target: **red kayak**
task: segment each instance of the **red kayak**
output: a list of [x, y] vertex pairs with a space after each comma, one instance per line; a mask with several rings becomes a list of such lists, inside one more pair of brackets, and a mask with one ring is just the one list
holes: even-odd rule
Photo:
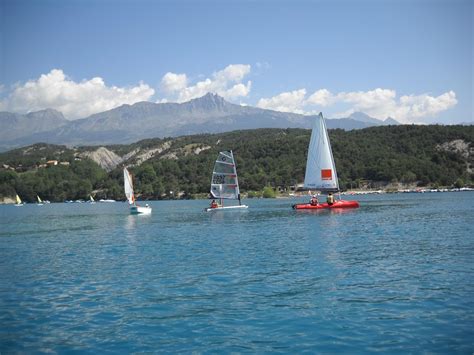
[[331, 205], [327, 203], [320, 203], [316, 205], [313, 205], [309, 203], [299, 204], [292, 205], [293, 209], [326, 209], [347, 208], [358, 208], [360, 204], [356, 201], [352, 201], [338, 200]]

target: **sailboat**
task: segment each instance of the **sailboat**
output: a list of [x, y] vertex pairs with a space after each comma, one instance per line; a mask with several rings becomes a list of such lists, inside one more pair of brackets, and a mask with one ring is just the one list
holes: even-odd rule
[[[338, 181], [336, 169], [326, 125], [321, 112], [316, 118], [313, 124], [312, 132], [308, 150], [307, 160], [304, 184], [305, 190], [317, 190], [330, 195], [340, 191]], [[337, 208], [358, 208], [360, 204], [356, 201], [347, 201], [339, 199], [331, 203], [319, 203], [315, 201], [312, 203], [296, 204], [292, 206], [295, 209], [314, 209]]]
[[93, 197], [92, 196], [91, 194], [90, 197], [90, 198], [88, 202], [92, 204], [95, 204], [95, 201]]
[[18, 194], [16, 194], [16, 202], [15, 206], [23, 206], [24, 204], [20, 198]]
[[[212, 175], [210, 192], [213, 198], [221, 200], [219, 205], [213, 201], [210, 208], [204, 208], [207, 212], [220, 210], [237, 209], [246, 209], [249, 207], [241, 204], [240, 194], [237, 174], [233, 151], [221, 151], [219, 154], [215, 163]], [[224, 206], [222, 202], [226, 199], [231, 200], [238, 200], [239, 204], [237, 205]]]
[[37, 196], [37, 205], [41, 206], [44, 205], [44, 204], [40, 197], [39, 196], [38, 194]]
[[132, 177], [129, 172], [125, 167], [123, 171], [124, 173], [124, 188], [127, 199], [130, 206], [130, 214], [151, 214], [152, 210], [152, 208], [147, 205], [145, 206], [138, 206], [136, 203], [133, 188], [133, 184]]

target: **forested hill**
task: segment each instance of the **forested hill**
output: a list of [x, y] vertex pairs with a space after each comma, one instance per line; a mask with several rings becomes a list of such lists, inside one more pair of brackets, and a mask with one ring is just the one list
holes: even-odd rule
[[[310, 130], [298, 129], [258, 129], [215, 134], [208, 134], [159, 139], [144, 140], [133, 144], [101, 147], [83, 147], [72, 149], [61, 146], [38, 144], [0, 154], [0, 196], [14, 196], [15, 192], [28, 201], [33, 201], [37, 194], [43, 198], [55, 201], [70, 199], [86, 199], [91, 194], [98, 198], [123, 199], [122, 178], [122, 166], [129, 166], [135, 180], [135, 188], [142, 199], [152, 199], [185, 197], [208, 192], [213, 165], [218, 151], [233, 149], [236, 160], [242, 192], [262, 190], [266, 186], [286, 188], [303, 182]], [[425, 126], [405, 125], [367, 128], [353, 131], [333, 130], [329, 132], [341, 186], [344, 189], [366, 183], [384, 182], [399, 182], [421, 186], [439, 186], [468, 185], [473, 183], [474, 149], [474, 126]]]

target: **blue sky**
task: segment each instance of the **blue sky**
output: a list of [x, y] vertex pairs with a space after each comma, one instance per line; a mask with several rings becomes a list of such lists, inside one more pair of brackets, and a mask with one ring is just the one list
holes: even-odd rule
[[432, 122], [451, 123], [473, 121], [473, 2], [468, 0], [262, 1], [110, 1], [45, 1], [0, 0], [1, 61], [0, 66], [0, 109], [17, 112], [33, 111], [47, 106], [60, 109], [70, 120], [126, 103], [147, 100], [156, 102], [185, 101], [209, 91], [217, 92], [231, 102], [300, 113], [324, 112], [328, 117], [343, 117], [360, 110], [379, 118], [391, 116], [403, 122]]

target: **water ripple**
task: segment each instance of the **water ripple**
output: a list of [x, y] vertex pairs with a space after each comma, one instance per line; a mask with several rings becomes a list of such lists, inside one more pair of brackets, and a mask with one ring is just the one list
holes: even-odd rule
[[129, 216], [124, 204], [26, 206], [20, 210], [0, 205], [0, 353], [121, 352], [312, 352], [332, 353], [401, 352], [471, 353], [474, 348], [473, 280], [474, 208], [472, 193], [362, 196], [362, 209], [347, 211], [294, 211], [289, 207], [297, 200], [250, 200], [248, 212], [203, 214], [204, 201], [151, 202], [154, 209], [152, 216]]

